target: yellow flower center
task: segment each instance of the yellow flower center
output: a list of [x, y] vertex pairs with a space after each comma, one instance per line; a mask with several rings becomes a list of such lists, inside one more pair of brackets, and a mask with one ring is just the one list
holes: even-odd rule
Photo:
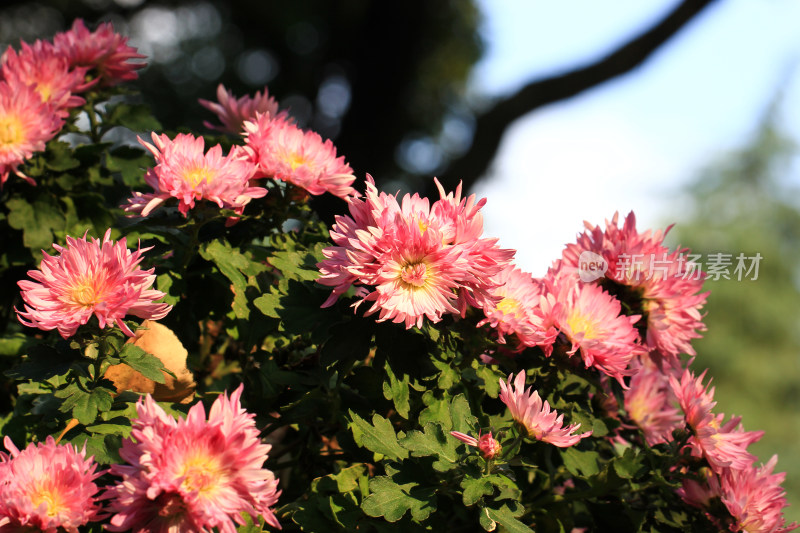
[[51, 85], [42, 83], [43, 82], [38, 82], [35, 89], [40, 96], [43, 102], [49, 102], [52, 95], [52, 89]]
[[642, 395], [639, 394], [630, 396], [626, 406], [627, 406], [628, 416], [640, 427], [647, 425], [647, 421], [649, 417], [649, 411], [646, 404], [645, 397]]
[[97, 281], [91, 278], [86, 278], [72, 286], [70, 291], [69, 300], [81, 307], [91, 307], [96, 305], [102, 301], [103, 296], [103, 292]]
[[304, 156], [304, 154], [300, 152], [293, 152], [288, 155], [287, 159], [291, 167], [292, 172], [301, 166], [307, 166], [310, 170], [312, 166], [312, 162]]
[[589, 339], [596, 338], [601, 331], [591, 316], [587, 316], [575, 311], [567, 318], [567, 325], [574, 336], [575, 335], [583, 332], [583, 339]]
[[521, 318], [524, 314], [523, 314], [521, 305], [519, 301], [515, 299], [511, 298], [505, 297], [497, 305], [497, 310], [498, 310], [507, 315], [513, 315], [517, 318]]
[[418, 225], [420, 232], [421, 235], [425, 233], [429, 227], [429, 223], [425, 221], [419, 219], [418, 224]]
[[415, 263], [407, 263], [401, 268], [400, 277], [402, 281], [408, 288], [415, 289], [420, 288], [424, 286], [428, 277], [428, 268], [424, 262], [419, 262]]
[[180, 486], [189, 491], [195, 492], [202, 497], [209, 497], [213, 495], [225, 479], [224, 471], [217, 457], [206, 455], [200, 452], [187, 458], [178, 474], [184, 478]]
[[4, 146], [11, 146], [20, 144], [25, 140], [23, 123], [17, 116], [11, 115], [4, 116], [0, 116], [0, 149]]
[[36, 510], [45, 503], [47, 516], [53, 517], [66, 510], [65, 500], [64, 495], [60, 492], [52, 489], [44, 484], [40, 484], [32, 490], [30, 497], [33, 506]]
[[192, 188], [196, 188], [201, 182], [211, 183], [215, 177], [214, 173], [205, 167], [195, 167], [184, 174], [184, 180], [191, 185]]

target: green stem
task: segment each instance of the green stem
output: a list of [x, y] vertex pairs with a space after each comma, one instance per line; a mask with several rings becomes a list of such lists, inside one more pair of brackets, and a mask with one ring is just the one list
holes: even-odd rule
[[84, 107], [88, 117], [90, 125], [90, 136], [93, 143], [100, 143], [102, 135], [100, 131], [100, 125], [97, 118], [97, 113], [95, 109], [94, 97], [88, 97], [86, 104]]

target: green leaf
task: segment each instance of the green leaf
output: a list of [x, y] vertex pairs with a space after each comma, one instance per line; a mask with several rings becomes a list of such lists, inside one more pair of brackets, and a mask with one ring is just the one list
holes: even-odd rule
[[633, 479], [646, 468], [641, 462], [642, 457], [636, 454], [633, 448], [629, 447], [624, 452], [622, 456], [614, 459], [613, 464], [614, 469], [618, 476], [623, 479]]
[[494, 509], [490, 507], [483, 508], [491, 520], [499, 524], [509, 533], [532, 533], [533, 530], [515, 517], [513, 512], [505, 505], [499, 509]]
[[152, 166], [154, 162], [151, 154], [139, 148], [127, 146], [122, 146], [115, 149], [108, 154], [106, 158], [106, 168], [112, 172], [118, 172], [121, 176], [124, 183], [130, 187], [139, 187], [145, 185], [144, 178], [145, 169]]
[[8, 221], [11, 228], [23, 230], [23, 244], [28, 248], [37, 252], [42, 249], [49, 250], [53, 242], [53, 232], [64, 229], [66, 221], [62, 213], [62, 209], [55, 198], [43, 194], [31, 204], [21, 198], [11, 198], [5, 203], [9, 210]]
[[561, 450], [561, 454], [564, 465], [573, 475], [589, 477], [599, 473], [599, 467], [598, 463], [599, 457], [599, 453], [592, 450], [582, 451], [575, 448], [575, 445]]
[[281, 315], [277, 311], [283, 308], [280, 303], [281, 294], [275, 292], [271, 292], [262, 294], [262, 295], [254, 300], [253, 303], [265, 316], [281, 319]]
[[396, 460], [401, 460], [407, 457], [408, 453], [406, 449], [400, 446], [394, 429], [391, 424], [391, 422], [377, 414], [373, 416], [371, 425], [351, 410], [349, 413], [352, 420], [349, 426], [352, 433], [357, 444], [375, 452]]
[[141, 104], [136, 104], [120, 103], [110, 108], [104, 118], [104, 125], [114, 125], [123, 126], [136, 132], [159, 131], [163, 128], [156, 118], [152, 116], [149, 105]]
[[399, 442], [402, 447], [408, 449], [413, 457], [437, 456], [438, 460], [433, 463], [433, 469], [442, 472], [455, 468], [459, 455], [456, 450], [459, 441], [450, 435], [444, 433], [441, 424], [430, 422], [425, 424], [423, 432], [415, 430], [410, 432], [403, 438]]
[[385, 365], [386, 375], [389, 381], [384, 381], [383, 386], [384, 397], [388, 400], [392, 400], [396, 410], [403, 418], [408, 419], [410, 407], [409, 402], [409, 382], [410, 378], [407, 374], [403, 374], [402, 380], [399, 380], [393, 371], [389, 360], [387, 360]]
[[[234, 298], [232, 308], [236, 317], [245, 320], [249, 318], [250, 311], [246, 294], [246, 290], [249, 282], [247, 276], [254, 276], [268, 268], [259, 262], [252, 259], [238, 250], [231, 247], [230, 243], [225, 240], [218, 239], [211, 242], [201, 248], [200, 254], [203, 258], [216, 264], [219, 270], [233, 285]], [[254, 280], [252, 286], [256, 285]]]
[[473, 416], [468, 402], [466, 398], [463, 394], [459, 394], [452, 399], [449, 408], [450, 416], [452, 423], [451, 427], [445, 429], [467, 433], [473, 430], [477, 422], [477, 418]]
[[47, 144], [47, 148], [44, 153], [45, 161], [45, 165], [51, 170], [58, 172], [63, 172], [80, 166], [80, 161], [72, 156], [72, 151], [70, 147], [67, 143], [56, 141], [52, 141]]
[[133, 344], [125, 343], [119, 353], [120, 361], [135, 370], [139, 372], [145, 377], [162, 384], [166, 381], [165, 373], [167, 371], [161, 360], [137, 346]]
[[471, 506], [478, 502], [482, 497], [490, 495], [494, 492], [494, 488], [491, 482], [486, 478], [465, 478], [461, 481], [461, 486], [463, 490], [462, 498], [465, 506]]
[[321, 253], [322, 245], [318, 243], [312, 251], [276, 251], [268, 260], [269, 263], [281, 272], [284, 277], [304, 281], [315, 281], [319, 276], [319, 271], [316, 264], [324, 259]]
[[416, 521], [422, 521], [428, 518], [436, 509], [435, 489], [422, 488], [413, 482], [399, 484], [384, 475], [371, 479], [369, 486], [371, 493], [363, 501], [361, 507], [368, 516], [377, 517], [383, 517], [390, 522], [395, 522], [401, 519], [406, 512], [410, 511], [412, 518]]
[[21, 333], [16, 333], [4, 337], [0, 337], [0, 356], [18, 356], [23, 352], [24, 348], [30, 341], [30, 339]]
[[77, 419], [81, 424], [88, 425], [93, 423], [97, 419], [98, 412], [109, 410], [113, 402], [110, 390], [100, 387], [88, 392], [78, 389], [71, 395], [69, 399], [74, 398], [74, 403], [72, 407], [72, 416]]

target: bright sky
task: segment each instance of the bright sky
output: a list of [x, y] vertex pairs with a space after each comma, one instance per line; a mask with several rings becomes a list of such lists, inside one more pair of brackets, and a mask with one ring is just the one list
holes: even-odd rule
[[[623, 215], [632, 209], [636, 212], [639, 230], [664, 225], [665, 221], [681, 223], [681, 207], [677, 202], [677, 191], [703, 166], [748, 141], [769, 101], [784, 81], [791, 80], [785, 91], [782, 117], [789, 131], [800, 139], [800, 76], [793, 67], [800, 58], [800, 3], [796, 0], [718, 0], [636, 71], [565, 102], [543, 108], [519, 120], [506, 135], [487, 181], [480, 183], [474, 192], [489, 199], [484, 211], [486, 235], [500, 237], [502, 246], [517, 249], [517, 265], [539, 276], [583, 227], [583, 219], [598, 224], [618, 211]], [[568, 3], [539, 0], [478, 0], [487, 20], [483, 31], [488, 46], [486, 56], [477, 69], [472, 83], [477, 92], [494, 95], [510, 92], [528, 80], [567, 69], [605, 53], [644, 28], [678, 3], [674, 0], [572, 0]]]

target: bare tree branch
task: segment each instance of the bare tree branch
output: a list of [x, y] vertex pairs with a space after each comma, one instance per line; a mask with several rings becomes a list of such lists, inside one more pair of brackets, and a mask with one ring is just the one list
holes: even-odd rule
[[715, 0], [684, 0], [671, 12], [651, 28], [599, 60], [561, 75], [533, 81], [511, 96], [495, 103], [492, 107], [478, 116], [471, 148], [461, 157], [452, 161], [447, 169], [439, 178], [446, 189], [453, 189], [459, 181], [463, 181], [464, 190], [469, 190], [478, 178], [484, 174], [493, 160], [505, 131], [510, 124], [524, 115], [540, 107], [569, 98], [609, 80], [629, 72], [647, 60], [658, 48]]

